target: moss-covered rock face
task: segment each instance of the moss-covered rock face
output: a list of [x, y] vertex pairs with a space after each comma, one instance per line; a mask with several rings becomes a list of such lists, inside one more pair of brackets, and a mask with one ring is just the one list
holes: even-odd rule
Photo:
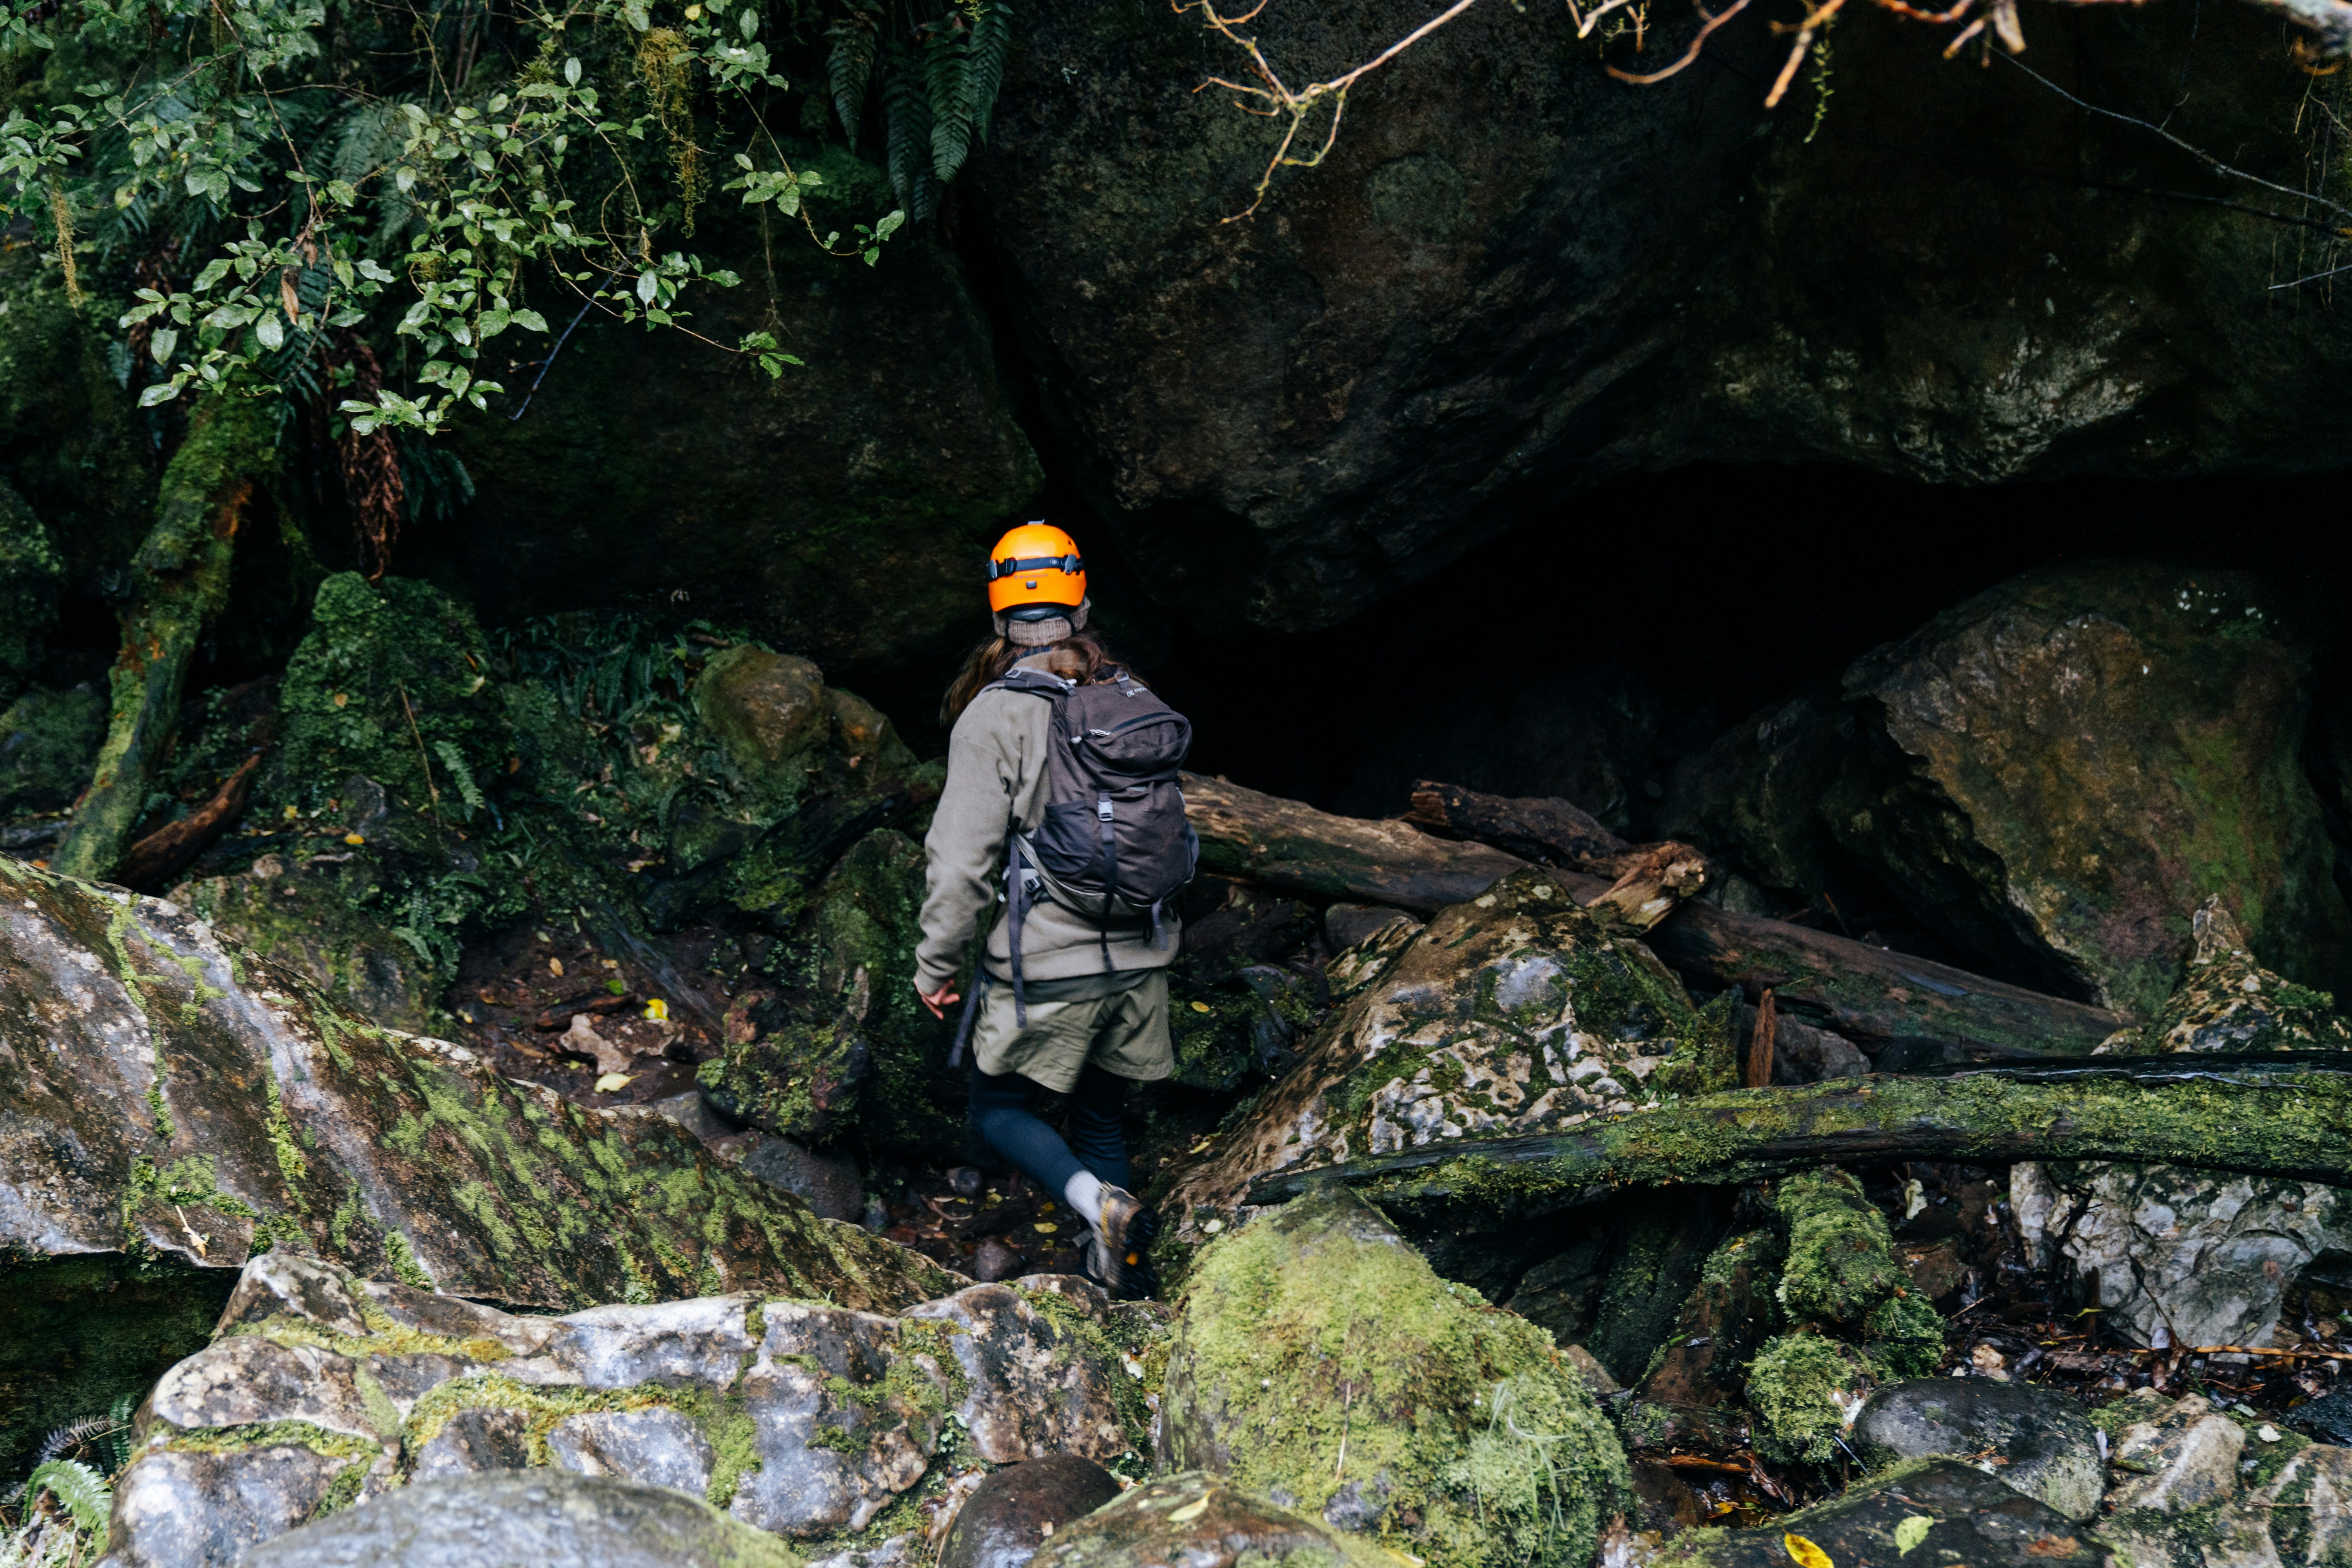
[[1880, 1379], [1876, 1367], [1853, 1346], [1816, 1333], [1796, 1332], [1775, 1337], [1761, 1348], [1749, 1370], [1747, 1398], [1757, 1418], [1757, 1441], [1759, 1451], [1779, 1462], [1825, 1464], [1837, 1458], [1839, 1438], [1857, 1415]]
[[[2042, 1503], [1958, 1458], [1936, 1458], [1888, 1470], [1841, 1495], [1753, 1530], [1686, 1531], [1650, 1561], [1663, 1568], [1782, 1568], [1794, 1559], [1786, 1540], [1791, 1534], [1813, 1544], [1837, 1564], [1913, 1562], [1925, 1551], [1930, 1563], [1970, 1564], [1975, 1568], [2097, 1568], [2109, 1559], [2090, 1534]], [[1925, 1533], [1906, 1542], [1906, 1528]]]
[[289, 865], [282, 856], [264, 855], [247, 873], [205, 879], [173, 889], [169, 900], [193, 912], [231, 942], [301, 974], [326, 994], [384, 1027], [416, 1033], [428, 1032], [436, 1019], [437, 974], [426, 952], [421, 952], [369, 913], [380, 879], [372, 860], [324, 853]]
[[89, 783], [107, 722], [107, 696], [95, 683], [84, 683], [64, 690], [36, 689], [20, 696], [0, 716], [0, 815], [60, 811], [69, 806]]
[[1637, 938], [1587, 913], [1548, 871], [1531, 868], [1433, 917], [1348, 1005], [1330, 1016], [1300, 1051], [1300, 1062], [1220, 1136], [1214, 1150], [1181, 1163], [1171, 1179], [1169, 1209], [1187, 1232], [1210, 1212], [1231, 1216], [1251, 1180], [1276, 1170], [1311, 1168], [1467, 1139], [1492, 1138], [1572, 1126], [1596, 1114], [1651, 1106], [1669, 1097], [1731, 1085], [1730, 996], [1696, 1008], [1677, 981]]
[[0, 1037], [47, 1042], [45, 1050], [18, 1052], [0, 1082], [0, 1110], [19, 1131], [12, 1185], [25, 1201], [0, 1215], [0, 1249], [30, 1258], [94, 1253], [157, 1257], [185, 1268], [232, 1268], [273, 1240], [299, 1240], [362, 1271], [489, 1300], [542, 1306], [673, 1298], [739, 1285], [883, 1308], [940, 1294], [958, 1278], [864, 1231], [816, 1219], [800, 1201], [719, 1164], [676, 1123], [646, 1110], [588, 1111], [537, 1087], [502, 1079], [456, 1046], [388, 1032], [327, 1001], [306, 983], [234, 947], [172, 904], [109, 893], [0, 858], [9, 912], [0, 930]]
[[1189, 1281], [1169, 1363], [1162, 1405], [1161, 1461], [1171, 1468], [1205, 1468], [1338, 1529], [1365, 1533], [1446, 1568], [1586, 1563], [1628, 1482], [1623, 1454], [1583, 1378], [1559, 1356], [1547, 1332], [1435, 1274], [1377, 1210], [1344, 1190], [1328, 1190], [1263, 1216], [1204, 1249]]
[[492, 692], [488, 649], [468, 607], [425, 584], [394, 577], [372, 585], [355, 573], [327, 578], [314, 601], [312, 628], [289, 660], [280, 690], [281, 740], [265, 771], [262, 795], [267, 804], [317, 807], [354, 774], [373, 780], [386, 791], [394, 808], [468, 821], [505, 772], [509, 748], [499, 696]]
[[919, 1005], [911, 982], [926, 867], [921, 847], [897, 830], [882, 829], [859, 840], [819, 888], [799, 921], [764, 965], [779, 985], [774, 993], [747, 994], [730, 1012], [726, 1053], [703, 1066], [699, 1078], [707, 1097], [731, 1117], [798, 1140], [821, 1143], [848, 1139], [898, 1158], [939, 1160], [961, 1146], [962, 1077], [946, 1067], [948, 1029]]
[[1948, 935], [2061, 988], [2147, 1017], [2165, 1001], [2189, 947], [2191, 912], [2213, 893], [2234, 899], [2251, 949], [2277, 969], [2319, 985], [2341, 987], [2352, 955], [2352, 919], [2336, 885], [2317, 799], [2300, 764], [2307, 656], [2248, 578], [2150, 564], [2091, 563], [2032, 572], [1946, 613], [1911, 637], [1856, 661], [1843, 690], [1888, 748], [1882, 773], [1850, 772], [1822, 808], [1832, 836]]

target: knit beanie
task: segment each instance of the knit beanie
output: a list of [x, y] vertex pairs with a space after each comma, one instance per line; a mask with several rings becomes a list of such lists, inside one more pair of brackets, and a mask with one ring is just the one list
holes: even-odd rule
[[1091, 603], [1090, 596], [1086, 598], [1072, 611], [1042, 618], [1016, 620], [1003, 613], [993, 617], [996, 633], [1020, 647], [1044, 647], [1066, 641], [1087, 626]]

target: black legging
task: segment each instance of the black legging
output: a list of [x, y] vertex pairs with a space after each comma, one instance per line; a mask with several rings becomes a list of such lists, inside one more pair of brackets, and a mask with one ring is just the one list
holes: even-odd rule
[[1125, 1188], [1129, 1183], [1129, 1168], [1118, 1117], [1128, 1080], [1090, 1063], [1085, 1067], [1068, 1099], [1068, 1142], [1035, 1114], [1031, 1105], [1039, 1086], [1018, 1073], [990, 1076], [973, 1067], [970, 1081], [970, 1110], [972, 1125], [989, 1145], [1043, 1186], [1047, 1196], [1060, 1202], [1069, 1179], [1085, 1168], [1107, 1184]]

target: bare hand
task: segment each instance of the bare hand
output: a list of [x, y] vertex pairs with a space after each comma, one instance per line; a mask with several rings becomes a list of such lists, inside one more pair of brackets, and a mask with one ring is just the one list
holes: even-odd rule
[[920, 989], [919, 982], [915, 982], [919, 997], [935, 1017], [944, 1018], [944, 1009], [961, 1000], [960, 994], [953, 990], [953, 981], [942, 984], [936, 992], [925, 993]]

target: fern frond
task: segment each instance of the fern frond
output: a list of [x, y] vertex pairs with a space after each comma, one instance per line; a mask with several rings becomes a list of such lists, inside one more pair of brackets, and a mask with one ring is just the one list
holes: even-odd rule
[[922, 49], [926, 98], [931, 119], [930, 146], [933, 173], [943, 184], [951, 181], [970, 150], [972, 135], [972, 119], [967, 95], [966, 56], [970, 35], [960, 16], [936, 29]]
[[827, 29], [834, 42], [826, 61], [827, 74], [836, 114], [853, 150], [856, 147], [859, 123], [874, 66], [876, 37], [870, 20], [863, 16], [854, 16]]
[[982, 0], [972, 26], [965, 56], [966, 98], [975, 139], [985, 143], [1011, 50], [1013, 9], [1008, 0]]
[[446, 740], [434, 742], [433, 749], [456, 784], [461, 798], [470, 812], [486, 808], [488, 804], [463, 754], [454, 743]]
[[898, 68], [888, 73], [884, 86], [888, 170], [894, 192], [909, 218], [919, 223], [929, 219], [936, 210], [936, 189], [931, 164], [931, 118], [928, 98], [915, 70]]
[[80, 1530], [99, 1536], [101, 1549], [111, 1505], [111, 1490], [102, 1477], [87, 1464], [72, 1459], [53, 1459], [36, 1468], [28, 1481], [27, 1500], [46, 1491], [58, 1500]]

